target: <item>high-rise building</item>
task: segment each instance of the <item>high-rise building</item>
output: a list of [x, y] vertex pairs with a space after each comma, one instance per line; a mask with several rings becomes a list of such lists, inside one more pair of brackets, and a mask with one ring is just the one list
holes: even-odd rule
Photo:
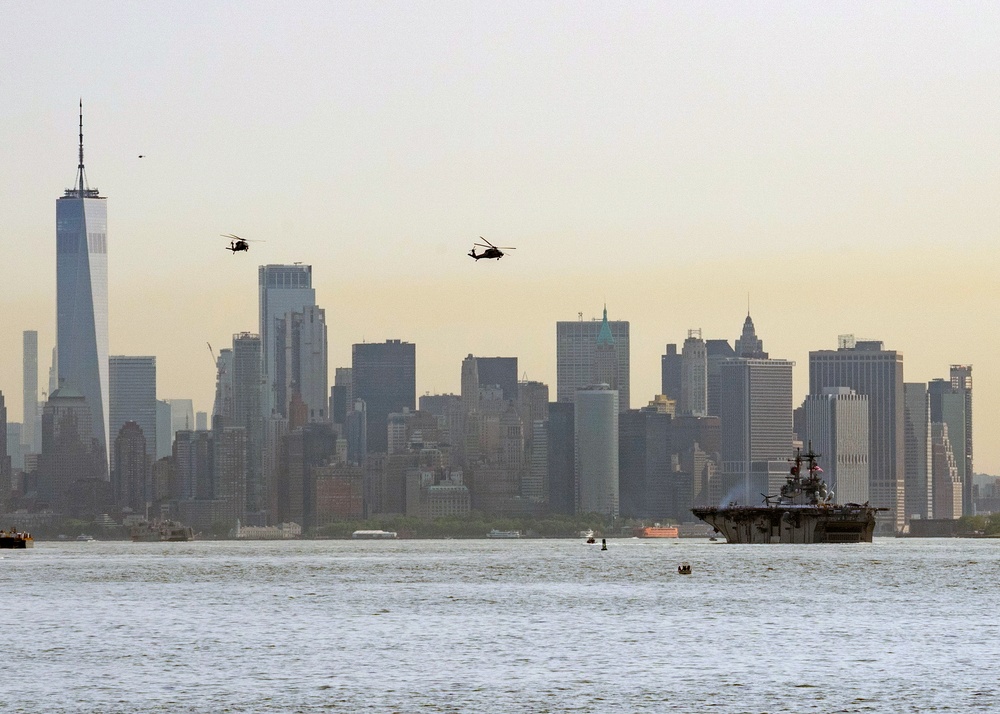
[[905, 505], [907, 521], [914, 518], [934, 518], [933, 511], [932, 444], [931, 418], [929, 393], [926, 383], [904, 383], [905, 497]]
[[83, 394], [71, 386], [64, 386], [51, 394], [43, 410], [43, 439], [37, 484], [38, 500], [57, 511], [69, 505], [71, 489], [77, 480], [105, 479], [106, 462], [101, 442], [93, 436], [92, 413]]
[[701, 329], [689, 330], [682, 348], [681, 398], [678, 407], [679, 416], [708, 416], [707, 353], [706, 345], [701, 335]]
[[676, 344], [672, 343], [666, 345], [665, 354], [661, 356], [661, 394], [678, 403], [680, 402], [682, 385], [682, 355], [678, 353]]
[[416, 410], [415, 359], [415, 344], [393, 339], [382, 343], [368, 343], [354, 344], [352, 348], [352, 377], [354, 398], [363, 400], [366, 406], [367, 426], [367, 447], [369, 452], [385, 453], [387, 448], [387, 426], [389, 413], [401, 413], [404, 407]]
[[261, 372], [262, 341], [260, 336], [246, 332], [233, 335], [232, 361], [233, 411], [231, 421], [225, 421], [225, 426], [242, 427], [245, 431], [244, 441], [246, 450], [245, 460], [246, 482], [243, 492], [246, 496], [245, 511], [250, 514], [256, 514], [266, 509], [268, 500], [268, 488], [263, 479], [263, 453], [264, 429], [261, 404], [265, 397], [262, 391], [263, 378]]
[[763, 350], [763, 344], [756, 334], [754, 324], [748, 310], [740, 337], [735, 340], [734, 349], [735, 355], [740, 358], [757, 359], [768, 359], [768, 353]]
[[157, 459], [164, 458], [172, 455], [173, 446], [175, 433], [172, 428], [171, 407], [169, 401], [157, 399], [156, 404], [156, 455]]
[[476, 357], [470, 354], [463, 360], [461, 367], [461, 395], [464, 413], [474, 412], [479, 410], [480, 402], [480, 382], [478, 374], [478, 361]]
[[3, 392], [0, 390], [0, 513], [4, 512], [11, 494], [12, 482], [11, 458], [8, 449], [8, 431], [7, 414]]
[[56, 370], [59, 386], [67, 385], [79, 390], [92, 414], [91, 428], [103, 451], [105, 479], [109, 477], [106, 460], [109, 449], [108, 305], [107, 214], [106, 199], [88, 185], [83, 156], [82, 100], [80, 110], [79, 159], [75, 185], [57, 200], [57, 349]]
[[261, 342], [262, 358], [260, 370], [265, 384], [262, 407], [264, 417], [279, 408], [279, 395], [285, 388], [277, 386], [276, 363], [280, 329], [275, 325], [275, 320], [284, 319], [289, 312], [301, 312], [308, 306], [315, 306], [315, 291], [312, 286], [312, 265], [265, 265], [259, 267], [259, 334]]
[[905, 524], [905, 465], [903, 355], [897, 351], [884, 349], [882, 341], [854, 340], [852, 336], [842, 336], [837, 350], [810, 351], [810, 394], [819, 395], [825, 387], [849, 387], [869, 399], [869, 460], [871, 505], [890, 509], [886, 514], [880, 514], [880, 531], [899, 532]]
[[962, 515], [962, 507], [963, 485], [953, 447], [949, 437], [949, 426], [947, 422], [932, 422], [932, 473], [934, 502], [933, 511], [935, 519], [959, 519]]
[[618, 393], [604, 385], [594, 385], [580, 390], [576, 393], [574, 422], [575, 434], [577, 508], [579, 513], [598, 513], [615, 518], [619, 515], [619, 419]]
[[[145, 516], [147, 502], [151, 501], [152, 491], [149, 481], [151, 461], [143, 429], [134, 421], [126, 421], [119, 429], [116, 435], [113, 448], [112, 487], [116, 504], [122, 508], [129, 508], [133, 513]], [[112, 366], [112, 385], [114, 379]]]
[[282, 316], [275, 317], [273, 325], [276, 343], [274, 367], [271, 377], [272, 387], [276, 395], [275, 410], [282, 416], [289, 417], [288, 406], [297, 394], [305, 406], [308, 422], [329, 421], [327, 330], [324, 310], [313, 305], [308, 305], [299, 310], [289, 312]]
[[760, 493], [776, 494], [787, 476], [787, 461], [792, 450], [792, 374], [793, 362], [779, 359], [755, 359], [735, 358], [722, 363], [720, 374], [721, 397], [720, 410], [721, 431], [720, 436], [721, 468], [725, 491], [736, 489], [732, 498], [748, 505], [758, 503]]
[[824, 479], [834, 491], [838, 502], [862, 504], [870, 500], [868, 451], [869, 447], [869, 411], [868, 398], [849, 388], [824, 388], [821, 395], [808, 395], [804, 405], [806, 427], [804, 437], [816, 453], [820, 454], [819, 463], [825, 468]]
[[173, 459], [176, 476], [177, 487], [172, 495], [179, 500], [208, 500], [213, 498], [214, 490], [213, 478], [215, 453], [213, 432], [200, 432], [185, 430], [176, 433], [173, 445]]
[[726, 360], [738, 357], [733, 348], [727, 340], [721, 339], [706, 339], [705, 343], [707, 358], [707, 411], [709, 416], [718, 416], [720, 412], [721, 396], [720, 377], [722, 363]]
[[623, 412], [619, 416], [619, 480], [620, 510], [622, 517], [661, 519], [674, 516], [676, 509], [670, 495], [669, 483], [671, 476], [671, 415], [648, 408]]
[[973, 459], [972, 386], [972, 365], [950, 365], [950, 377], [953, 389], [957, 390], [965, 399], [965, 419], [964, 438], [962, 443], [957, 445], [953, 444], [953, 448], [956, 449], [956, 460], [961, 460], [965, 462], [963, 468], [963, 515], [973, 515], [975, 511], [973, 500], [973, 478], [974, 474]]
[[599, 361], [598, 356], [598, 344], [605, 345], [602, 351], [607, 352], [610, 337], [617, 362], [617, 380], [619, 396], [619, 409], [624, 410], [630, 409], [630, 358], [629, 321], [608, 321], [606, 307], [602, 320], [583, 321], [582, 314], [578, 321], [561, 321], [556, 323], [557, 381], [557, 402], [573, 402], [578, 390], [597, 383], [597, 371], [608, 372], [608, 361], [606, 353]]
[[[247, 492], [249, 480], [248, 456], [250, 452], [246, 429], [241, 426], [227, 426], [215, 430], [213, 438], [212, 498], [218, 502], [217, 518], [232, 528], [237, 521], [246, 522], [249, 517], [254, 525], [267, 525], [261, 520], [260, 513], [265, 507], [255, 509], [256, 513], [247, 514], [247, 504], [251, 501]], [[265, 496], [259, 495], [254, 497], [263, 503]]]
[[39, 453], [41, 449], [40, 414], [38, 399], [38, 354], [37, 331], [29, 330], [23, 332], [23, 410], [21, 439], [28, 453]]
[[[157, 451], [156, 408], [156, 358], [152, 356], [110, 356], [109, 361], [109, 422], [113, 438], [117, 439], [120, 430], [126, 422], [135, 422], [142, 432], [149, 462], [152, 463], [156, 458]], [[111, 468], [114, 472], [117, 449], [113, 449], [111, 455]]]
[[549, 402], [549, 417], [546, 426], [548, 452], [547, 456], [548, 494], [549, 509], [552, 513], [564, 515], [573, 515], [576, 510], [575, 481], [575, 405], [571, 402]]
[[502, 390], [504, 399], [512, 401], [517, 400], [518, 390], [518, 357], [475, 357], [479, 387], [499, 386]]

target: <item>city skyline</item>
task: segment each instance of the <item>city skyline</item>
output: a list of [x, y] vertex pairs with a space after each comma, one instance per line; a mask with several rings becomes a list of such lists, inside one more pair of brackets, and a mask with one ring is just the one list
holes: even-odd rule
[[[500, 66], [530, 35], [555, 40], [568, 17], [554, 10], [515, 5], [505, 21], [512, 37], [481, 49], [482, 23], [457, 10], [389, 22], [376, 9], [318, 12], [318, 27], [357, 26], [357, 39], [321, 58], [318, 67], [355, 66], [340, 51], [376, 61], [326, 96], [289, 97], [277, 79], [283, 43], [266, 42], [268, 24], [290, 33], [296, 20], [238, 12], [229, 30], [207, 20], [204, 33], [220, 31], [224, 47], [257, 71], [245, 73], [199, 45], [206, 37], [179, 38], [181, 23], [161, 9], [142, 19], [134, 12], [67, 10], [39, 34], [27, 8], [14, 8], [1, 36], [0, 59], [14, 70], [0, 97], [19, 111], [1, 119], [9, 165], [32, 167], [1, 176], [0, 240], [10, 261], [0, 300], [11, 331], [0, 347], [0, 388], [14, 396], [21, 381], [21, 331], [38, 330], [39, 373], [44, 376], [55, 339], [55, 253], [50, 198], [68, 183], [75, 146], [75, 105], [81, 93], [87, 103], [88, 172], [109, 196], [109, 353], [157, 356], [159, 396], [192, 398], [199, 410], [210, 411], [216, 370], [206, 362], [204, 342], [225, 345], [233, 333], [256, 330], [255, 275], [260, 265], [303, 262], [313, 266], [316, 303], [328, 308], [329, 370], [350, 365], [351, 344], [399, 339], [418, 345], [417, 393], [459, 392], [461, 359], [467, 354], [516, 356], [529, 378], [556, 387], [552, 323], [583, 313], [630, 321], [632, 407], [659, 393], [659, 355], [695, 328], [709, 340], [737, 335], [748, 291], [757, 331], [771, 354], [794, 361], [793, 402], [799, 405], [808, 390], [808, 352], [834, 348], [841, 333], [879, 340], [906, 357], [905, 381], [928, 382], [956, 363], [976, 365], [976, 471], [1000, 473], [1000, 441], [992, 414], [1000, 412], [1000, 381], [991, 367], [1000, 344], [978, 307], [997, 303], [998, 220], [994, 212], [996, 137], [988, 132], [1000, 108], [989, 91], [995, 49], [981, 39], [998, 21], [997, 9], [984, 5], [973, 14], [935, 7], [933, 23], [896, 8], [739, 9], [750, 21], [710, 31], [711, 53], [684, 31], [709, 25], [706, 8], [649, 9], [645, 29], [619, 23], [622, 10], [589, 8], [570, 18], [595, 49], [530, 43], [529, 59]], [[444, 66], [473, 66], [472, 84], [433, 82], [423, 75], [435, 66], [415, 52], [429, 36], [446, 46], [461, 36]], [[66, 57], [67, 37], [82, 30], [119, 40], [94, 58], [101, 71], [48, 64]], [[520, 249], [499, 263], [475, 264], [464, 253], [480, 233]], [[267, 240], [247, 254], [229, 255], [215, 237], [225, 231]], [[409, 121], [413, 133], [386, 119], [367, 84], [387, 79], [384, 99]], [[600, 46], [635, 39], [636, 56], [602, 69]], [[403, 44], [390, 59], [376, 59], [361, 46], [388, 33]], [[201, 61], [210, 77], [179, 100], [171, 91]], [[127, 80], [129, 59], [161, 81], [139, 89]], [[180, 40], [178, 69], [164, 63], [170, 43]], [[737, 63], [748, 43], [761, 55], [742, 70]], [[678, 67], [703, 66], [701, 80], [687, 81]], [[20, 399], [10, 398], [7, 419], [21, 422]], [[244, 35], [260, 39], [258, 55], [246, 55]], [[447, 137], [432, 128], [443, 118], [456, 123]], [[406, 83], [415, 81], [420, 101], [406, 97]], [[530, 119], [546, 106], [556, 107], [554, 117]], [[391, 71], [408, 64], [413, 68], [394, 80]], [[809, 269], [804, 287], [789, 287]]]

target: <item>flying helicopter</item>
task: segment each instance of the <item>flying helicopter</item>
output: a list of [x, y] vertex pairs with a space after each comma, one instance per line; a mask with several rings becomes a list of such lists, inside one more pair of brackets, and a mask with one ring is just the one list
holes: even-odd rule
[[245, 239], [233, 234], [221, 234], [222, 237], [230, 239], [230, 245], [224, 249], [230, 250], [234, 254], [241, 251], [249, 251], [249, 242], [263, 242], [265, 241]]
[[[475, 243], [468, 255], [478, 261], [483, 258], [490, 259], [494, 258], [498, 260], [504, 256], [504, 250], [514, 250], [514, 247], [497, 247], [481, 236], [479, 237], [485, 243]], [[475, 250], [476, 245], [486, 249], [477, 254]]]

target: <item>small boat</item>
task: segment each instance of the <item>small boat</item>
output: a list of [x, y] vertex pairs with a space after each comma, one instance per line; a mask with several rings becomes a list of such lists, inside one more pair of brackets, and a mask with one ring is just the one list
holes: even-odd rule
[[33, 548], [34, 544], [34, 540], [30, 533], [13, 530], [9, 531], [0, 530], [0, 549], [22, 549]]
[[689, 575], [692, 573], [692, 569], [690, 565], [686, 560], [678, 566], [677, 570], [678, 574], [683, 575]]
[[520, 531], [504, 531], [496, 529], [492, 529], [487, 535], [486, 537], [494, 539], [514, 539], [521, 538], [521, 534]]
[[595, 544], [597, 539], [593, 536], [591, 536], [586, 539], [586, 543], [589, 544]]
[[79, 534], [75, 540], [79, 542], [90, 542], [96, 540], [93, 536], [86, 534]]

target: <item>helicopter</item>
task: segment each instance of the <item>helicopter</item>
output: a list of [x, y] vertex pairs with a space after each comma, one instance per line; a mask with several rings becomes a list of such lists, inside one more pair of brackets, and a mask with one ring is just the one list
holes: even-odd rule
[[231, 251], [234, 254], [241, 251], [249, 251], [249, 242], [264, 242], [264, 241], [245, 239], [233, 234], [221, 234], [222, 237], [230, 239], [230, 245], [224, 249]]
[[[513, 247], [497, 247], [481, 236], [479, 237], [485, 243], [475, 243], [468, 255], [478, 261], [483, 258], [490, 259], [494, 258], [498, 260], [504, 256], [503, 250], [513, 250]], [[477, 254], [475, 250], [476, 245], [485, 248], [485, 250]]]

